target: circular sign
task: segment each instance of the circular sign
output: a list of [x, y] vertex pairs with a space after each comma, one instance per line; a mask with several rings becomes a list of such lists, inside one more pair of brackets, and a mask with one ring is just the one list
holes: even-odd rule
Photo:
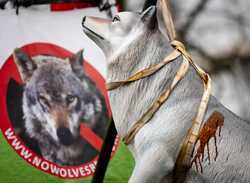
[[[98, 154], [101, 148], [111, 114], [104, 80], [97, 70], [82, 58], [80, 52], [76, 55], [58, 46], [48, 43], [31, 43], [15, 51], [15, 56], [11, 55], [6, 61], [0, 71], [1, 82], [0, 99], [1, 110], [0, 117], [1, 122], [0, 127], [5, 138], [18, 155], [31, 165], [43, 171], [60, 178], [71, 179], [81, 178], [93, 175], [97, 161]], [[119, 141], [118, 137], [113, 148], [113, 153], [116, 151]], [[81, 69], [77, 67], [80, 63]]]

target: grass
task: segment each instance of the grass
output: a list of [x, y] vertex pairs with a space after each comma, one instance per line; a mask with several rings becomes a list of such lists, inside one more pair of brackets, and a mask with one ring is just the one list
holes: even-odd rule
[[[63, 180], [43, 172], [33, 167], [20, 158], [10, 146], [4, 138], [0, 131], [0, 181], [6, 183], [81, 183], [90, 183], [91, 177], [78, 180]], [[118, 149], [115, 155], [111, 161], [108, 168], [105, 179], [104, 183], [124, 183], [128, 182], [129, 176], [131, 175], [134, 164], [133, 158], [128, 150], [124, 144], [120, 144]]]

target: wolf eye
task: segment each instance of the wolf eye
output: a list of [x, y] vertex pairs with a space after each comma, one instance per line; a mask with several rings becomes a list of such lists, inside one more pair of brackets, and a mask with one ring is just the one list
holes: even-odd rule
[[72, 104], [76, 102], [77, 102], [77, 97], [72, 95], [68, 95], [66, 98], [66, 101], [68, 105]]
[[44, 105], [48, 107], [50, 107], [49, 100], [43, 95], [39, 95], [39, 97], [38, 98], [41, 104]]
[[117, 15], [113, 18], [112, 22], [120, 21], [120, 17]]

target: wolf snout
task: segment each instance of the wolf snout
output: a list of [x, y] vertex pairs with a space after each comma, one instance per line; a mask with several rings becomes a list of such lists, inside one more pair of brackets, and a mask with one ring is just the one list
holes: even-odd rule
[[73, 144], [74, 140], [73, 136], [69, 129], [64, 127], [59, 127], [57, 130], [57, 135], [59, 139], [59, 140], [63, 145], [68, 146], [72, 144]]

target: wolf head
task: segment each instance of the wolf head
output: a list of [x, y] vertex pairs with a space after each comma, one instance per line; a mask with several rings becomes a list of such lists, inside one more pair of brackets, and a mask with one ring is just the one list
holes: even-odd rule
[[108, 20], [100, 18], [92, 17], [84, 17], [82, 23], [84, 31], [104, 52], [109, 61], [114, 58], [122, 52], [127, 49], [128, 46], [142, 35], [146, 35], [150, 32], [154, 32], [159, 30], [163, 35], [165, 40], [167, 41], [163, 21], [161, 14], [161, 9], [154, 6], [152, 6], [142, 13], [128, 12], [122, 12], [116, 15], [112, 20]]
[[25, 87], [23, 97], [23, 107], [26, 129], [30, 136], [35, 137], [42, 133], [46, 135], [56, 142], [66, 145], [72, 144], [74, 140], [79, 137], [80, 122], [89, 116], [93, 115], [93, 108], [91, 109], [90, 104], [97, 102], [93, 97], [86, 79], [84, 80], [85, 75], [83, 69], [83, 61], [82, 50], [72, 57], [65, 60], [53, 57], [35, 58], [31, 58], [19, 48], [14, 51], [14, 59], [18, 68], [21, 77], [25, 84]]
[[[126, 12], [121, 12], [111, 21], [98, 18], [88, 17], [83, 17], [83, 28], [85, 33], [102, 49], [106, 56], [108, 61], [107, 74], [107, 81], [116, 81], [123, 80], [142, 69], [161, 62], [173, 49], [170, 45], [162, 15], [160, 6], [152, 6], [142, 13]], [[173, 62], [157, 73], [165, 76], [161, 77], [156, 77], [156, 75], [144, 79], [137, 82], [132, 83], [128, 86], [109, 92], [109, 97], [112, 108], [112, 113], [118, 132], [122, 136], [126, 134], [126, 130], [131, 122], [137, 120], [145, 112], [144, 109], [150, 106], [156, 98], [169, 85], [173, 78], [180, 62]], [[135, 113], [132, 111], [138, 111]]]

